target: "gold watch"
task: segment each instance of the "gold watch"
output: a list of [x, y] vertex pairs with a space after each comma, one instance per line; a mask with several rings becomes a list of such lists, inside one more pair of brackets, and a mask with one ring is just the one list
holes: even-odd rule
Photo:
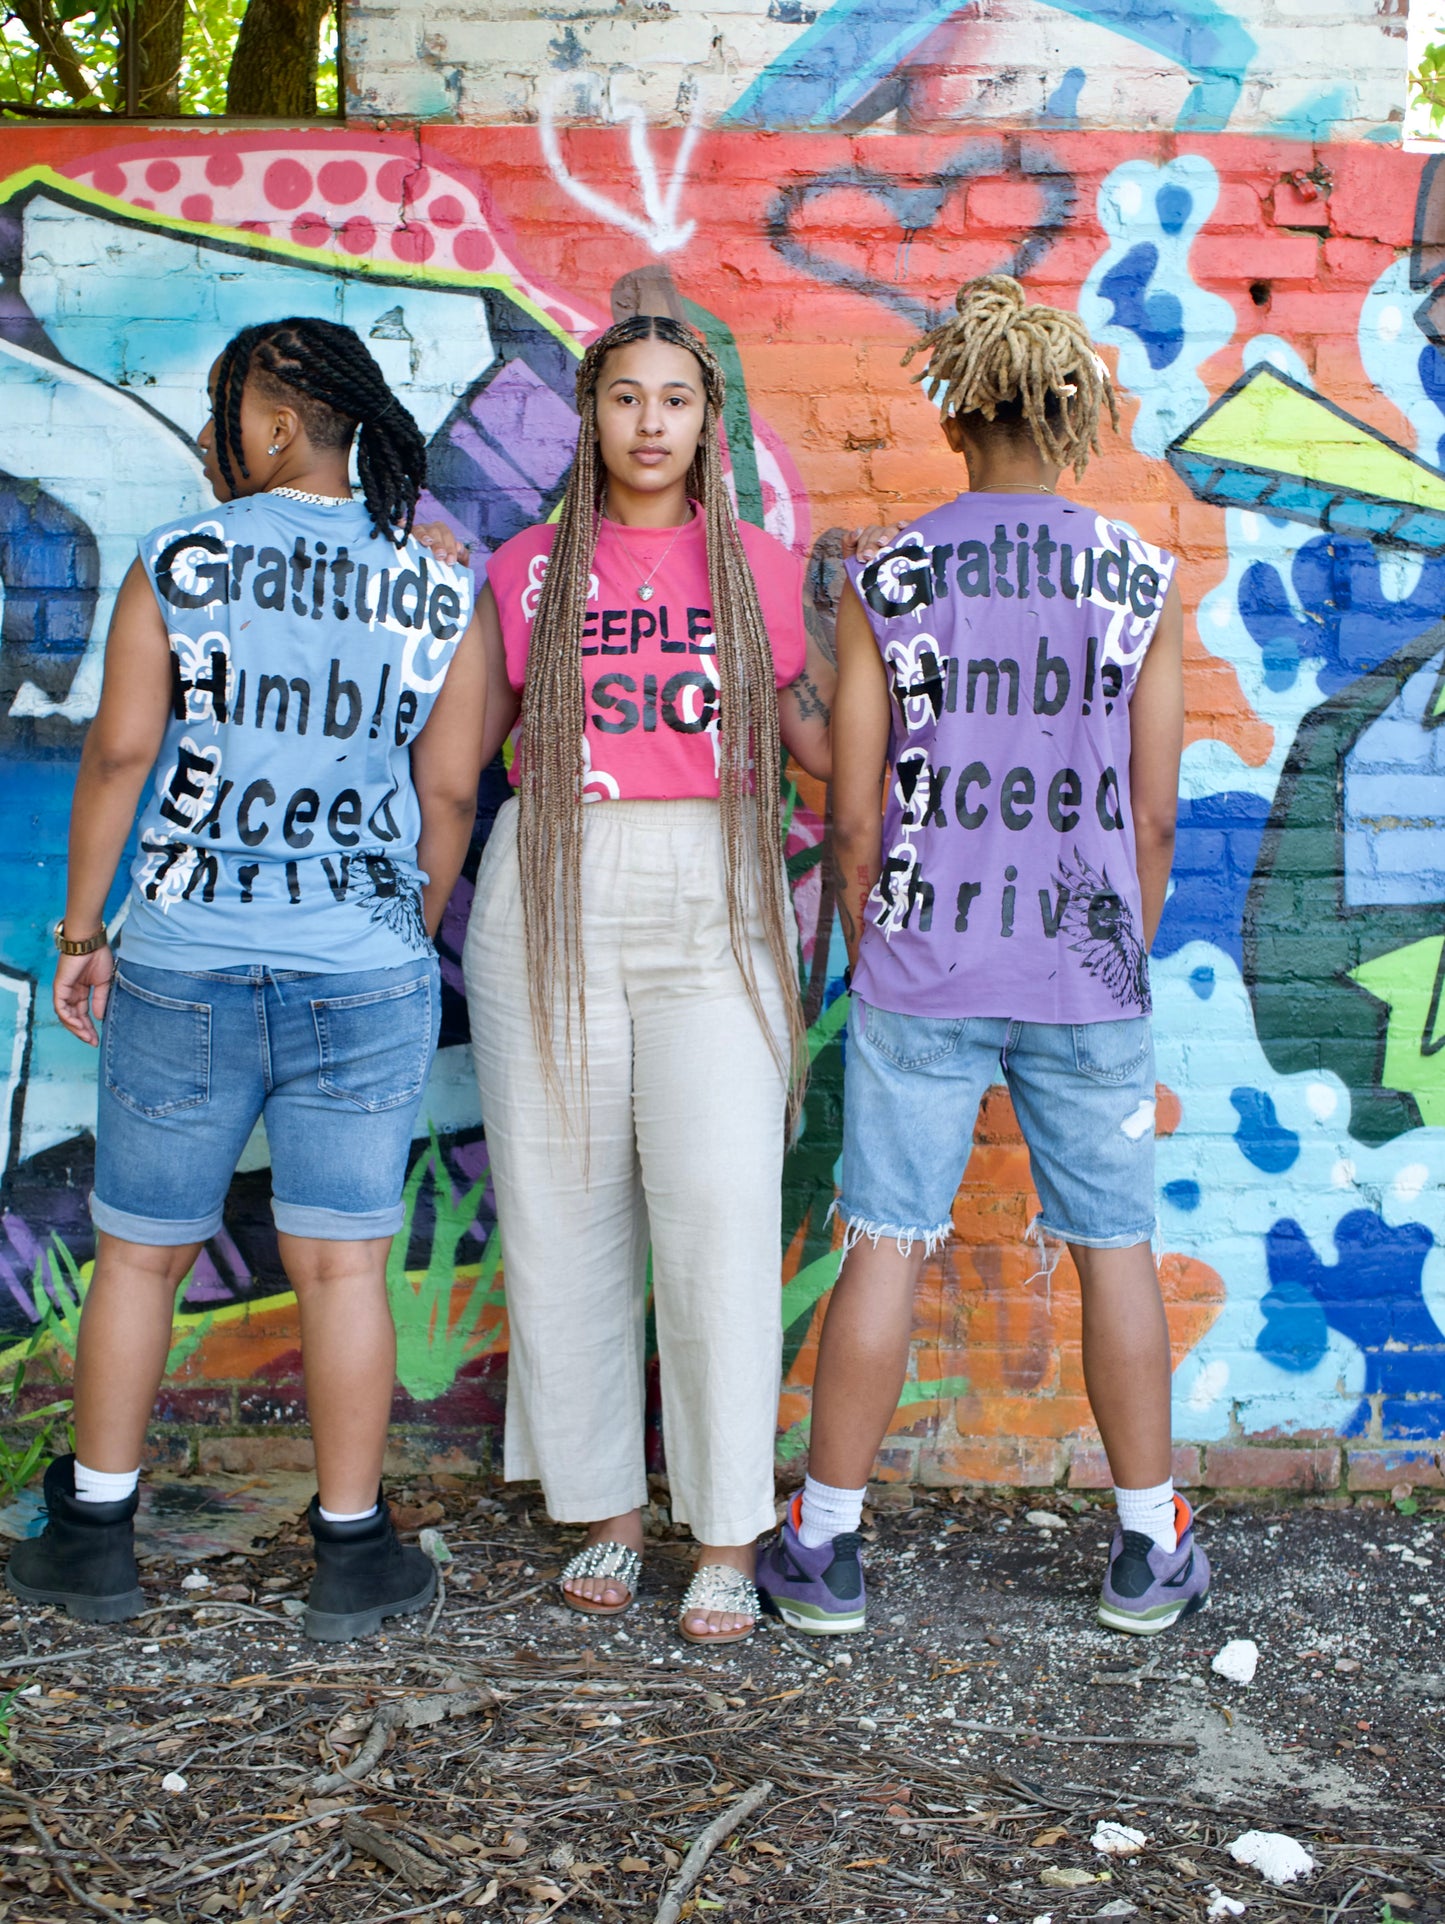
[[94, 953], [107, 945], [109, 938], [107, 930], [103, 922], [95, 933], [79, 941], [65, 936], [63, 919], [55, 925], [54, 935], [56, 946], [61, 954], [69, 956], [82, 956]]

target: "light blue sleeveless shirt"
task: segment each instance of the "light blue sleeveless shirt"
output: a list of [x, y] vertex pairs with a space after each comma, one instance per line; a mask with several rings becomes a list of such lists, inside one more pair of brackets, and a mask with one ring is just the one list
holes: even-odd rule
[[427, 951], [417, 853], [421, 814], [410, 771], [410, 745], [424, 726], [471, 614], [474, 588], [469, 570], [445, 566], [410, 540], [400, 549], [374, 533], [361, 500], [323, 507], [264, 492], [155, 530], [140, 543], [140, 556], [167, 624], [171, 653], [171, 711], [140, 828], [120, 946], [126, 959], [155, 967], [196, 971], [251, 965], [312, 972], [351, 972], [404, 965]]

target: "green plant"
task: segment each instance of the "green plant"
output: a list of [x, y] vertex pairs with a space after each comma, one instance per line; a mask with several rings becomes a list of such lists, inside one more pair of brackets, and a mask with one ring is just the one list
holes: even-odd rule
[[[43, 1462], [56, 1451], [56, 1431], [68, 1431], [68, 1421], [72, 1406], [70, 1399], [57, 1399], [33, 1411], [17, 1414], [16, 1406], [30, 1366], [47, 1342], [47, 1331], [41, 1323], [21, 1347], [5, 1396], [9, 1424], [23, 1428], [37, 1424], [33, 1434], [14, 1439], [0, 1431], [0, 1501], [8, 1502], [31, 1481]], [[11, 1701], [8, 1697], [0, 1707], [0, 1755], [5, 1750], [3, 1709]], [[44, 1359], [53, 1377], [57, 1374], [49, 1356]]]
[[1417, 67], [1409, 74], [1410, 106], [1425, 109], [1431, 131], [1438, 131], [1445, 120], [1445, 42], [1427, 46]]
[[[398, 1377], [405, 1391], [419, 1402], [435, 1399], [451, 1386], [463, 1364], [488, 1347], [478, 1332], [486, 1312], [501, 1307], [505, 1297], [496, 1279], [502, 1256], [499, 1231], [494, 1227], [485, 1245], [476, 1281], [458, 1317], [452, 1319], [457, 1247], [474, 1222], [486, 1185], [485, 1176], [462, 1196], [454, 1192], [435, 1130], [431, 1130], [429, 1146], [410, 1172], [403, 1196], [404, 1219], [389, 1252], [386, 1274], [388, 1297], [397, 1334]], [[433, 1239], [426, 1268], [415, 1281], [405, 1266], [417, 1207], [427, 1177], [431, 1180], [434, 1215]]]
[[9, 1757], [11, 1753], [12, 1736], [11, 1727], [12, 1708], [24, 1685], [18, 1684], [0, 1696], [0, 1757]]

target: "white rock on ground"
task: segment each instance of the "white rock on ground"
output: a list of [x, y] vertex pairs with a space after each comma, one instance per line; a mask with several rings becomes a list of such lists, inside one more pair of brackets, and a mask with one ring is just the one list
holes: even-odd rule
[[1236, 1863], [1257, 1869], [1268, 1883], [1282, 1885], [1309, 1874], [1315, 1867], [1313, 1858], [1297, 1841], [1284, 1834], [1250, 1830], [1226, 1846]]
[[1244, 1915], [1246, 1908], [1245, 1903], [1227, 1896], [1220, 1891], [1217, 1886], [1211, 1886], [1210, 1898], [1205, 1915], [1211, 1919], [1219, 1919]]
[[1031, 1526], [1047, 1531], [1067, 1529], [1067, 1521], [1055, 1513], [1038, 1510], [1032, 1510], [1026, 1513], [1025, 1520]]
[[1145, 1834], [1133, 1828], [1111, 1821], [1100, 1821], [1091, 1838], [1092, 1848], [1106, 1856], [1123, 1857], [1135, 1855], [1144, 1848], [1148, 1840]]
[[1235, 1639], [1225, 1644], [1212, 1660], [1211, 1670], [1228, 1680], [1243, 1685], [1251, 1683], [1255, 1676], [1260, 1655], [1257, 1643], [1248, 1639]]

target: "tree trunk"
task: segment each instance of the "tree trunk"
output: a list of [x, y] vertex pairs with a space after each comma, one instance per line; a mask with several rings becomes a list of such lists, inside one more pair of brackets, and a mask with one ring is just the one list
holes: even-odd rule
[[185, 16], [185, 0], [136, 0], [133, 8], [120, 14], [122, 76], [133, 76], [134, 98], [126, 99], [127, 112], [133, 116], [173, 116], [179, 113], [179, 80], [182, 57]]
[[94, 100], [94, 91], [86, 77], [79, 59], [69, 42], [60, 23], [54, 19], [46, 0], [11, 0], [13, 11], [49, 64], [60, 84], [77, 104]]
[[331, 0], [249, 0], [239, 31], [228, 77], [227, 110], [231, 114], [280, 118], [308, 117], [316, 115], [318, 51], [321, 22], [330, 10]]

